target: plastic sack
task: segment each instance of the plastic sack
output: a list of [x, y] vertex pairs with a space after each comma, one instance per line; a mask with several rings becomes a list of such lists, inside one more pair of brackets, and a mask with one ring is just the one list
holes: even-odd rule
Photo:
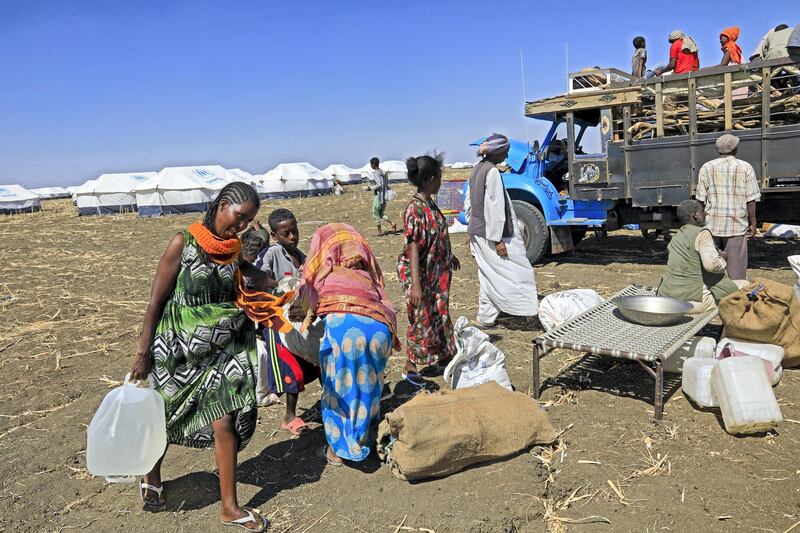
[[393, 201], [396, 200], [397, 196], [397, 192], [391, 189], [387, 189], [385, 193], [385, 198], [387, 202]]
[[539, 305], [539, 319], [546, 331], [550, 330], [588, 310], [604, 302], [603, 298], [599, 296], [597, 292], [591, 289], [572, 289], [551, 294], [543, 298]]
[[447, 366], [444, 372], [444, 379], [453, 389], [459, 389], [477, 386], [490, 381], [494, 381], [512, 391], [512, 385], [506, 369], [506, 361], [504, 353], [491, 343], [488, 335], [477, 328], [468, 325], [468, 318], [461, 316], [455, 324], [455, 338], [457, 346], [457, 352], [455, 356]]
[[88, 471], [94, 476], [105, 476], [108, 482], [134, 482], [136, 478], [149, 472], [164, 453], [167, 443], [164, 398], [153, 388], [152, 379], [132, 383], [128, 373], [122, 386], [115, 388], [105, 396], [87, 429], [87, 443], [86, 458]]

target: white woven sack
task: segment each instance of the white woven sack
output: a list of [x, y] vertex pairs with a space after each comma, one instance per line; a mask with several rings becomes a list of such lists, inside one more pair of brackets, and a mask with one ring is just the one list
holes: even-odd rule
[[542, 299], [539, 305], [539, 318], [546, 331], [550, 330], [588, 310], [604, 302], [603, 298], [599, 296], [597, 292], [590, 289], [572, 289], [551, 294]]
[[506, 362], [504, 353], [491, 343], [488, 335], [477, 328], [470, 326], [467, 318], [462, 316], [457, 321], [455, 325], [455, 338], [457, 346], [457, 354], [447, 366], [444, 372], [444, 379], [452, 388], [457, 389], [477, 386], [490, 381], [494, 381], [509, 390], [513, 390], [511, 382], [506, 369]]

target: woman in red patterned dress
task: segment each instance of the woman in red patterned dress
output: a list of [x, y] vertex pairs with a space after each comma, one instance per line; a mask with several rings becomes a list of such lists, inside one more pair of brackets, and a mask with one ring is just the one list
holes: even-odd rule
[[406, 208], [404, 216], [405, 247], [398, 259], [398, 274], [406, 295], [409, 326], [407, 337], [407, 360], [402, 377], [418, 387], [423, 387], [425, 383], [417, 371], [417, 365], [437, 365], [442, 370], [455, 354], [456, 350], [452, 323], [449, 314], [449, 294], [452, 271], [461, 268], [458, 259], [452, 254], [447, 221], [431, 197], [438, 192], [441, 184], [443, 160], [441, 155], [411, 157], [406, 162], [410, 182], [418, 188]]

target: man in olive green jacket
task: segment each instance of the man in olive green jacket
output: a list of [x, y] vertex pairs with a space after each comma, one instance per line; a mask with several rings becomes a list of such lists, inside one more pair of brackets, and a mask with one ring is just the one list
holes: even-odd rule
[[668, 246], [668, 259], [667, 270], [658, 289], [658, 294], [687, 301], [693, 305], [692, 314], [701, 314], [713, 310], [719, 300], [737, 291], [747, 281], [733, 282], [726, 273], [726, 261], [725, 252], [720, 252], [714, 244], [712, 233], [705, 227], [705, 212], [701, 203], [695, 200], [686, 200], [677, 207], [677, 218], [683, 225]]

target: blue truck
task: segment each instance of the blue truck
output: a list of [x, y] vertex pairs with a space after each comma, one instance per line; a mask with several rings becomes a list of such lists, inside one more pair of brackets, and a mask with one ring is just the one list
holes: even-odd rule
[[[525, 116], [550, 122], [551, 126], [541, 143], [512, 140], [502, 177], [523, 231], [523, 237], [531, 264], [538, 262], [547, 254], [571, 250], [591, 228], [611, 231], [629, 224], [638, 224], [644, 233], [678, 227], [674, 210], [680, 202], [694, 197], [701, 165], [718, 156], [713, 142], [724, 132], [740, 137], [737, 157], [749, 162], [755, 170], [762, 196], [757, 205], [757, 221], [789, 223], [800, 223], [800, 132], [800, 64], [787, 58], [742, 64], [714, 67], [690, 73], [636, 80], [616, 69], [588, 69], [568, 75], [568, 92], [552, 97], [525, 103]], [[593, 146], [596, 153], [586, 153], [582, 145]]]

